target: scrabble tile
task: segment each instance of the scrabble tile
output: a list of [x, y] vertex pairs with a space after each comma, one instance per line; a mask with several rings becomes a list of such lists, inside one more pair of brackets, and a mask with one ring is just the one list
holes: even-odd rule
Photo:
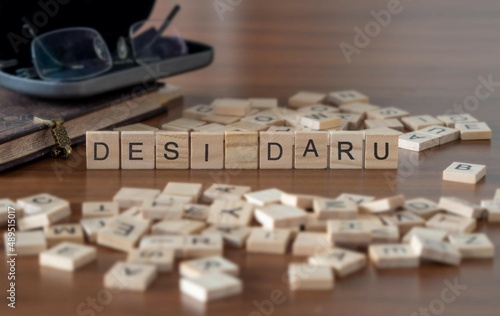
[[84, 235], [83, 230], [80, 224], [56, 224], [58, 225], [44, 226], [44, 232], [45, 236], [48, 246], [51, 247], [62, 242], [68, 242], [80, 244], [84, 244]]
[[211, 256], [202, 258], [191, 260], [182, 261], [179, 266], [179, 272], [181, 277], [190, 278], [197, 278], [202, 276], [208, 273], [222, 273], [231, 275], [238, 276], [239, 272], [239, 266], [232, 262], [220, 256]]
[[298, 108], [316, 104], [319, 104], [324, 103], [322, 102], [326, 100], [326, 94], [322, 93], [312, 92], [301, 91], [289, 98], [288, 102], [288, 106], [291, 108]]
[[163, 105], [165, 105], [171, 101], [177, 99], [182, 98], [184, 93], [182, 89], [178, 86], [177, 86], [169, 84], [161, 88], [160, 88], [158, 92], [159, 96], [159, 102]]
[[314, 195], [296, 194], [287, 193], [283, 193], [281, 196], [281, 203], [285, 205], [291, 206], [303, 209], [312, 209], [313, 207], [313, 201], [319, 197]]
[[475, 233], [477, 234], [453, 235], [449, 236], [450, 243], [458, 249], [461, 254], [462, 258], [494, 258], [495, 252], [495, 247], [491, 241], [486, 234], [482, 233]]
[[410, 245], [404, 244], [384, 244], [382, 245], [370, 245], [368, 249], [369, 256], [371, 260], [376, 267], [380, 269], [389, 268], [415, 268], [419, 266], [420, 262], [418, 254], [414, 250]]
[[160, 190], [154, 189], [133, 188], [129, 187], [122, 187], [114, 196], [112, 201], [117, 202], [120, 208], [129, 208], [133, 206], [142, 206], [143, 202], [146, 200], [154, 199], [160, 194]]
[[371, 242], [371, 228], [375, 225], [368, 221], [354, 219], [352, 220], [327, 220], [327, 227], [328, 241], [333, 245], [337, 246], [341, 245], [352, 246], [365, 246]]
[[119, 206], [117, 202], [82, 202], [82, 218], [110, 217], [115, 216], [119, 214]]
[[[204, 191], [203, 195], [203, 199], [207, 201], [207, 202], [211, 202], [216, 199], [229, 200], [240, 200], [243, 196], [251, 191], [251, 187], [247, 186], [241, 186], [235, 185], [223, 184], [213, 183], [208, 189]], [[281, 191], [278, 193], [281, 194]], [[259, 196], [256, 197], [259, 198]]]
[[399, 137], [398, 132], [394, 133], [387, 131], [370, 131], [365, 133], [365, 169], [397, 169], [398, 165], [398, 143]]
[[482, 122], [478, 122], [474, 123], [456, 123], [454, 127], [460, 131], [460, 140], [490, 140], [492, 137], [492, 132], [490, 128], [486, 123]]
[[155, 131], [159, 130], [158, 128], [148, 125], [141, 123], [134, 123], [136, 124], [132, 124], [115, 128], [114, 127], [113, 131]]
[[258, 147], [259, 143], [259, 134], [256, 132], [225, 132], [225, 158], [224, 168], [229, 169], [258, 169], [259, 151]]
[[429, 219], [426, 223], [426, 227], [443, 230], [449, 233], [453, 234], [457, 234], [470, 233], [474, 231], [476, 227], [476, 220], [472, 218], [463, 217], [454, 215], [442, 214], [438, 213]]
[[295, 134], [291, 132], [260, 132], [259, 161], [259, 169], [293, 169], [293, 162], [295, 138]]
[[371, 243], [376, 244], [398, 243], [399, 241], [400, 235], [400, 231], [398, 226], [375, 226], [370, 229], [371, 235]]
[[294, 207], [285, 205], [277, 204], [272, 204], [267, 206], [257, 207], [255, 211], [255, 218], [264, 228], [268, 228], [272, 229], [277, 228], [289, 228], [307, 223], [307, 218], [306, 213], [304, 210]]
[[104, 228], [98, 231], [97, 242], [100, 245], [122, 251], [128, 251], [135, 247], [140, 238], [149, 230], [149, 222], [135, 218], [125, 217], [116, 217], [108, 222]]
[[87, 169], [120, 169], [120, 132], [116, 131], [86, 131], [86, 165]]
[[[193, 129], [193, 132], [210, 133], [222, 133], [226, 131], [236, 131], [237, 129], [233, 127], [226, 126], [218, 123], [208, 123], [210, 124], [203, 125], [199, 127]], [[191, 142], [193, 141], [191, 137]]]
[[410, 116], [408, 112], [398, 108], [394, 107], [384, 107], [386, 108], [375, 109], [377, 110], [368, 111], [367, 114], [368, 119], [389, 119], [394, 118], [399, 119], [406, 116]]
[[203, 104], [199, 104], [185, 109], [182, 112], [182, 117], [184, 118], [196, 120], [200, 120], [205, 116], [213, 114], [215, 114], [214, 109], [212, 106]]
[[214, 255], [222, 256], [223, 252], [223, 240], [222, 236], [215, 234], [206, 234], [202, 235], [194, 235], [185, 237], [185, 242], [183, 252], [183, 258], [195, 258], [211, 256], [216, 256]]
[[330, 134], [330, 164], [329, 162], [330, 169], [362, 169], [364, 161], [363, 160], [364, 146], [363, 137], [363, 133], [359, 131], [331, 131]]
[[352, 274], [364, 268], [367, 264], [366, 256], [362, 253], [337, 247], [330, 249], [320, 252], [314, 254], [314, 255], [308, 258], [308, 263], [312, 265], [322, 266], [327, 267], [333, 269], [336, 275], [340, 277], [344, 277], [348, 275]]
[[500, 201], [500, 188], [498, 188], [497, 190], [496, 188], [495, 194], [493, 198], [493, 200]]
[[290, 284], [290, 288], [293, 290], [329, 290], [333, 289], [334, 285], [334, 277], [330, 268], [328, 267], [311, 265], [306, 263], [290, 263], [288, 270], [288, 276]]
[[324, 113], [338, 113], [340, 110], [336, 107], [324, 104], [314, 104], [316, 105], [311, 105], [297, 109], [297, 114], [301, 115], [303, 114]]
[[105, 227], [108, 221], [112, 219], [111, 217], [99, 217], [95, 218], [85, 218], [80, 220], [80, 224], [86, 236], [88, 242], [93, 243], [97, 242], [97, 236], [99, 231]]
[[[179, 220], [182, 218], [184, 206], [187, 202], [182, 200], [179, 200], [173, 197], [169, 197], [165, 195], [161, 195], [156, 199], [145, 200], [141, 208], [141, 214], [144, 219], [153, 220]], [[188, 196], [183, 198], [189, 198]]]
[[481, 180], [486, 174], [486, 165], [473, 164], [460, 162], [454, 162], [443, 171], [443, 180], [446, 181], [458, 182], [470, 184], [475, 184]]
[[225, 273], [209, 273], [194, 279], [185, 278], [181, 278], [179, 282], [180, 290], [183, 294], [191, 297], [201, 302], [205, 302], [217, 300], [237, 295], [243, 291], [243, 286], [241, 280]]
[[132, 263], [152, 265], [155, 266], [158, 272], [169, 272], [173, 270], [174, 264], [174, 251], [170, 249], [134, 249], [128, 252], [127, 262]]
[[481, 206], [463, 199], [454, 197], [441, 197], [439, 203], [439, 207], [444, 210], [450, 213], [466, 217], [473, 218], [480, 218], [484, 212], [484, 208]]
[[283, 115], [279, 112], [273, 110], [271, 111], [265, 111], [255, 114], [243, 117], [241, 121], [257, 124], [263, 125], [268, 127], [277, 126], [283, 126], [284, 124], [284, 119]]
[[281, 196], [284, 192], [280, 190], [275, 188], [270, 188], [272, 189], [268, 189], [246, 193], [244, 195], [245, 199], [250, 203], [254, 204], [258, 206], [263, 206], [271, 204], [278, 203], [281, 201]]
[[460, 138], [460, 134], [459, 130], [453, 128], [435, 125], [433, 125], [428, 127], [418, 130], [419, 133], [421, 133], [439, 137], [439, 144], [442, 145], [459, 139]]
[[62, 270], [73, 271], [82, 267], [97, 259], [97, 252], [94, 247], [71, 242], [63, 242], [47, 250], [44, 251], [39, 254], [39, 262], [41, 266], [49, 267]]
[[444, 241], [444, 239], [448, 236], [448, 232], [442, 230], [424, 227], [420, 227], [414, 226], [416, 227], [413, 227], [406, 233], [402, 239], [403, 244], [404, 243], [409, 243], [414, 235], [416, 235], [427, 239], [431, 239], [440, 241]]
[[206, 225], [202, 222], [193, 220], [182, 219], [184, 220], [164, 220], [157, 223], [152, 226], [152, 233], [156, 235], [186, 235], [198, 233], [204, 229]]
[[338, 113], [338, 115], [341, 119], [343, 121], [347, 122], [348, 124], [347, 126], [348, 130], [359, 130], [363, 123], [364, 122], [365, 114], [355, 113]]
[[272, 230], [261, 228], [253, 228], [247, 240], [246, 248], [248, 252], [257, 253], [281, 254], [285, 254], [291, 237], [291, 231], [287, 229], [276, 229]]
[[278, 99], [276, 98], [252, 98], [248, 99], [250, 103], [252, 108], [255, 109], [264, 110], [276, 108], [278, 107]]
[[343, 91], [338, 91], [330, 92], [327, 97], [328, 102], [329, 102], [336, 105], [341, 105], [353, 103], [368, 103], [369, 101], [369, 97], [356, 90], [345, 90]]
[[451, 127], [451, 128], [455, 127], [456, 122], [457, 123], [471, 123], [478, 122], [478, 120], [470, 115], [470, 114], [465, 113], [463, 114], [459, 114], [447, 115], [437, 116], [437, 119], [441, 121], [445, 124], [446, 127]]
[[175, 131], [160, 131], [155, 133], [156, 156], [156, 169], [189, 169], [190, 156], [189, 151], [189, 132]]
[[203, 231], [203, 234], [218, 234], [222, 236], [225, 245], [231, 247], [235, 248], [239, 248], [243, 247], [246, 243], [246, 241], [249, 236], [251, 232], [252, 228], [245, 226], [236, 226], [220, 224], [216, 224], [211, 226]]
[[240, 120], [241, 116], [220, 115], [216, 114], [211, 114], [213, 115], [208, 115], [203, 117], [201, 120], [208, 123], [215, 123], [223, 125], [226, 125], [234, 123]]
[[343, 112], [350, 113], [360, 114], [363, 116], [363, 120], [366, 117], [367, 112], [375, 111], [381, 108], [379, 106], [367, 103], [353, 102], [354, 103], [342, 104], [344, 105], [339, 105], [339, 109]]
[[313, 232], [299, 232], [296, 236], [292, 246], [292, 254], [296, 256], [311, 256], [319, 252], [330, 249], [330, 246], [325, 233]]
[[358, 206], [355, 202], [348, 200], [329, 199], [323, 198], [319, 198], [314, 200], [313, 205], [314, 212], [318, 219], [353, 219], [357, 217], [358, 213]]
[[13, 215], [16, 218], [21, 218], [23, 214], [23, 209], [19, 206], [13, 201], [9, 199], [0, 199], [0, 227], [8, 224], [9, 218], [10, 217], [11, 222], [13, 218]]
[[461, 261], [461, 255], [457, 248], [451, 244], [447, 242], [439, 241], [431, 239], [427, 239], [417, 235], [414, 235], [410, 241], [410, 245], [417, 254], [423, 259], [437, 262], [452, 265], [459, 265]]
[[192, 132], [191, 135], [191, 169], [223, 169], [224, 165], [224, 136], [223, 132]]
[[57, 222], [70, 216], [71, 212], [68, 201], [45, 193], [19, 199], [17, 200], [17, 204], [24, 209], [24, 217], [17, 219], [17, 225], [19, 230], [26, 230], [40, 228]]
[[242, 120], [235, 123], [230, 124], [227, 126], [237, 129], [237, 131], [244, 131], [253, 132], [266, 131], [269, 127], [266, 125]]
[[324, 232], [326, 233], [327, 220], [321, 220], [317, 218], [316, 214], [312, 213], [307, 213], [307, 222], [303, 225], [304, 231], [319, 232]]
[[4, 242], [6, 257], [8, 253], [15, 254], [20, 256], [29, 255], [36, 255], [48, 248], [43, 231], [16, 231], [14, 237], [12, 232], [5, 231], [3, 237], [3, 244]]
[[401, 211], [393, 214], [389, 214], [381, 215], [382, 220], [388, 225], [397, 226], [402, 235], [409, 231], [412, 227], [419, 226], [425, 226], [425, 219], [411, 212], [407, 211]]
[[220, 99], [214, 104], [214, 108], [215, 114], [221, 115], [240, 116], [244, 116], [252, 109], [250, 100], [241, 99], [223, 98], [225, 99]]
[[188, 132], [206, 124], [207, 123], [205, 121], [185, 118], [179, 118], [174, 120], [173, 120], [166, 123], [161, 126], [161, 129], [167, 131], [171, 131]]
[[373, 196], [361, 195], [358, 194], [342, 193], [335, 199], [340, 200], [347, 200], [355, 202], [358, 206], [359, 205], [366, 203], [371, 202], [375, 200], [375, 197]]
[[295, 169], [326, 169], [328, 165], [328, 151], [329, 135], [327, 131], [317, 131], [311, 132], [303, 131], [295, 131], [295, 161], [294, 165]]
[[327, 129], [337, 127], [341, 125], [341, 120], [339, 116], [335, 113], [325, 112], [314, 112], [312, 113], [305, 113], [299, 115], [299, 124], [312, 129], [317, 130]]
[[211, 206], [207, 222], [214, 224], [221, 224], [235, 226], [248, 226], [253, 218], [253, 214], [254, 206], [246, 201], [238, 200], [215, 200]]
[[173, 251], [176, 258], [181, 258], [184, 254], [185, 240], [185, 236], [175, 235], [149, 235], [141, 238], [138, 249], [144, 249], [157, 250], [155, 249], [169, 250]]
[[162, 193], [162, 194], [180, 196], [186, 196], [190, 197], [195, 201], [201, 196], [202, 190], [202, 183], [195, 183], [173, 182], [168, 182]]
[[495, 223], [496, 223], [500, 222], [500, 201], [496, 200], [482, 200], [481, 202], [481, 206], [486, 209], [487, 213], [487, 218], [488, 222]]
[[420, 152], [437, 146], [439, 145], [439, 137], [428, 134], [422, 133], [418, 132], [412, 132], [404, 134], [399, 137], [398, 143], [398, 147], [403, 149]]
[[413, 198], [415, 199], [406, 200], [404, 205], [404, 209], [409, 211], [423, 218], [427, 219], [431, 217], [441, 210], [438, 204], [433, 201], [426, 198]]
[[373, 201], [364, 203], [359, 206], [360, 211], [368, 213], [379, 214], [392, 212], [398, 209], [403, 208], [405, 203], [405, 199], [404, 195], [400, 194], [393, 196], [389, 197], [380, 199]]
[[121, 132], [121, 169], [155, 169], [155, 131], [139, 131], [135, 132], [131, 131]]
[[118, 261], [104, 274], [104, 287], [109, 289], [130, 291], [143, 292], [152, 284], [157, 275], [157, 271], [156, 266], [149, 264], [135, 263]]
[[183, 209], [182, 218], [185, 219], [200, 221], [205, 221], [207, 220], [210, 209], [210, 207], [206, 205], [200, 204], [196, 204], [188, 203], [183, 206]]
[[431, 126], [442, 126], [446, 125], [442, 121], [437, 119], [437, 118], [430, 115], [417, 115], [413, 116], [409, 116], [401, 118], [401, 122], [403, 123], [405, 128], [411, 131], [415, 131], [427, 128]]
[[390, 119], [368, 119], [364, 121], [365, 127], [365, 128], [369, 129], [374, 128], [386, 127], [389, 128], [402, 132], [404, 131], [404, 127], [402, 123], [397, 119], [394, 118]]
[[384, 224], [379, 215], [363, 213], [359, 213], [356, 219], [357, 220], [358, 220], [368, 223], [366, 224], [371, 224], [372, 226], [377, 227], [384, 226]]
[[136, 206], [132, 206], [121, 213], [117, 215], [119, 216], [116, 217], [127, 217], [136, 218], [148, 221], [151, 223], [151, 220], [147, 219], [144, 218], [142, 214], [142, 206], [140, 207]]

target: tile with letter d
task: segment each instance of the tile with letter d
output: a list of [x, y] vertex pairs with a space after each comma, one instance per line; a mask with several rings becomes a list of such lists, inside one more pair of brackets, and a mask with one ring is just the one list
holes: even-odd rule
[[86, 151], [87, 169], [120, 169], [120, 132], [116, 131], [86, 131]]
[[292, 132], [267, 132], [260, 132], [260, 147], [259, 151], [260, 157], [260, 169], [292, 169], [293, 167], [294, 146], [295, 140], [295, 134]]

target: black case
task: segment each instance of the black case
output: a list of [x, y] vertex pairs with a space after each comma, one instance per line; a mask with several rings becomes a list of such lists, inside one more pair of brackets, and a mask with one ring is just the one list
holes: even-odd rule
[[[139, 65], [115, 66], [112, 70], [98, 77], [76, 82], [57, 82], [23, 78], [15, 75], [17, 69], [32, 66], [30, 49], [31, 43], [31, 36], [24, 31], [22, 26], [28, 22], [38, 35], [60, 28], [83, 26], [96, 29], [103, 37], [112, 50], [120, 36], [127, 37], [130, 26], [136, 22], [148, 19], [156, 0], [137, 0], [133, 1], [101, 0], [0, 0], [0, 86], [22, 93], [34, 96], [60, 99], [88, 97], [118, 89], [138, 85], [144, 85], [147, 80], [163, 78], [204, 67], [212, 63], [214, 51], [211, 46], [198, 42], [187, 40], [188, 54], [183, 56], [168, 59], [161, 62], [144, 67]], [[9, 60], [17, 59], [17, 64], [9, 67]], [[170, 7], [164, 13], [166, 18]], [[182, 9], [177, 17], [182, 17]]]

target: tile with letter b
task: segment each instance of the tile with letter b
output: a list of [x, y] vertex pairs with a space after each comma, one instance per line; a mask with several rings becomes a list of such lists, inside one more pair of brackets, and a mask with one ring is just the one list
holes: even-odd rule
[[257, 169], [259, 160], [259, 136], [258, 132], [225, 132], [225, 148], [224, 167], [227, 169]]
[[484, 165], [475, 164], [459, 162], [454, 162], [443, 171], [443, 180], [448, 181], [465, 183], [470, 184], [474, 184], [483, 178], [486, 174], [486, 166]]
[[368, 251], [371, 260], [376, 267], [380, 269], [387, 268], [415, 268], [419, 266], [420, 262], [419, 256], [416, 252], [410, 245], [406, 244], [385, 244], [381, 245], [370, 245]]
[[326, 169], [328, 165], [328, 146], [329, 136], [328, 132], [324, 131], [309, 132], [307, 131], [295, 131], [295, 160], [294, 165], [295, 169]]
[[128, 252], [127, 262], [133, 263], [146, 264], [152, 265], [156, 267], [158, 272], [167, 272], [172, 271], [174, 264], [174, 251], [171, 249], [134, 249]]
[[259, 169], [292, 169], [293, 165], [295, 134], [292, 132], [272, 132], [267, 131], [263, 132], [260, 132], [260, 146], [259, 150], [260, 164]]
[[104, 274], [104, 287], [109, 289], [145, 292], [157, 276], [157, 270], [156, 266], [149, 264], [137, 263], [118, 261]]
[[241, 280], [226, 273], [215, 272], [213, 273], [209, 273], [193, 279], [187, 278], [181, 278], [179, 282], [180, 292], [193, 298], [198, 301], [203, 302], [212, 301], [234, 296], [241, 293], [243, 290], [243, 286]]
[[69, 271], [73, 271], [86, 265], [97, 259], [97, 252], [95, 247], [69, 242], [63, 242], [45, 251], [40, 253], [39, 258], [40, 265], [57, 269]]
[[121, 169], [155, 169], [155, 131], [125, 131], [121, 133]]
[[179, 266], [179, 272], [182, 277], [191, 278], [197, 278], [207, 273], [224, 273], [235, 276], [239, 275], [239, 267], [234, 263], [220, 256], [209, 256], [211, 257], [206, 257], [192, 260], [182, 261]]
[[116, 131], [86, 131], [86, 151], [87, 169], [120, 169], [120, 132]]
[[359, 131], [330, 131], [330, 169], [363, 169], [363, 157], [364, 149], [363, 132]]
[[224, 169], [224, 132], [191, 132], [191, 169]]
[[476, 234], [452, 235], [449, 236], [450, 243], [458, 249], [462, 256], [462, 258], [493, 258], [495, 254], [495, 247], [491, 241], [486, 234], [482, 233], [474, 233]]
[[336, 275], [340, 277], [344, 277], [351, 274], [356, 272], [363, 268], [367, 265], [366, 255], [362, 253], [337, 247], [318, 252], [312, 256], [308, 258], [308, 263], [312, 265], [325, 266], [333, 269]]
[[156, 169], [189, 169], [190, 162], [189, 145], [189, 132], [175, 131], [159, 131], [155, 133], [156, 155]]

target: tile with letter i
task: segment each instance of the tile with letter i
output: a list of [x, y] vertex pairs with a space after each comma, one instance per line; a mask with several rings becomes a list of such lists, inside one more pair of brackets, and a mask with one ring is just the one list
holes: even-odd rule
[[296, 256], [310, 256], [314, 254], [331, 248], [325, 233], [313, 232], [299, 232], [296, 236], [292, 246], [292, 254]]
[[45, 226], [44, 231], [48, 246], [51, 247], [59, 243], [64, 242], [70, 242], [80, 244], [84, 244], [84, 235], [83, 230], [80, 224], [56, 224], [58, 225]]
[[136, 263], [118, 261], [104, 274], [104, 287], [110, 289], [143, 292], [152, 284], [157, 275], [157, 270], [156, 266], [150, 264]]
[[172, 271], [174, 263], [174, 251], [171, 249], [134, 249], [128, 252], [127, 262], [134, 263], [144, 264], [148, 264], [152, 265], [156, 267], [158, 272], [168, 272]]
[[95, 247], [68, 242], [63, 242], [45, 251], [40, 253], [39, 258], [40, 265], [57, 269], [72, 271], [80, 268], [97, 259], [97, 252]]
[[214, 224], [219, 224], [241, 226], [245, 226], [249, 225], [253, 217], [253, 212], [254, 206], [246, 201], [238, 200], [215, 200], [211, 206], [207, 222]]
[[243, 286], [241, 280], [233, 276], [223, 273], [214, 272], [214, 273], [205, 274], [195, 279], [181, 278], [179, 282], [180, 291], [185, 295], [189, 296], [198, 301], [203, 302], [218, 300], [240, 294], [243, 290]]
[[224, 169], [224, 132], [191, 132], [191, 169]]
[[212, 256], [208, 257], [185, 261], [182, 261], [179, 266], [179, 272], [182, 277], [191, 278], [197, 278], [207, 273], [224, 273], [235, 276], [239, 275], [239, 267], [234, 263], [220, 256]]
[[490, 140], [492, 136], [492, 132], [489, 126], [484, 122], [477, 122], [475, 123], [456, 123], [454, 127], [460, 131], [460, 136], [461, 140]]
[[259, 149], [258, 151], [259, 143], [259, 132], [230, 132], [225, 132], [225, 138], [224, 167], [227, 169], [257, 169], [259, 160]]
[[330, 92], [327, 97], [327, 101], [330, 103], [337, 105], [341, 105], [353, 103], [368, 103], [369, 101], [369, 97], [356, 90], [345, 90], [343, 91], [338, 91]]
[[108, 222], [106, 226], [98, 232], [97, 243], [100, 245], [123, 251], [128, 251], [135, 247], [140, 238], [146, 233], [149, 228], [149, 222], [147, 221], [129, 217], [116, 217]]
[[486, 175], [486, 165], [473, 164], [460, 162], [454, 162], [443, 171], [443, 180], [447, 181], [458, 182], [469, 184], [476, 184], [480, 180]]
[[222, 256], [223, 252], [223, 239], [221, 235], [213, 234], [207, 234], [203, 235], [193, 235], [185, 237], [185, 242], [184, 246], [183, 253], [184, 258], [196, 258], [210, 256], [216, 256], [214, 255]]
[[382, 130], [371, 130], [365, 132], [365, 169], [397, 169], [398, 165], [398, 144], [400, 132], [389, 129]]
[[3, 239], [6, 254], [14, 253], [20, 256], [27, 255], [36, 255], [48, 248], [43, 231], [20, 231], [15, 233], [15, 236], [12, 236], [12, 232], [4, 232]]
[[290, 285], [291, 290], [329, 290], [333, 289], [334, 285], [334, 276], [331, 269], [328, 267], [306, 264], [308, 263], [290, 263], [288, 270], [288, 274]]
[[231, 200], [239, 200], [243, 198], [243, 196], [251, 191], [251, 187], [247, 186], [242, 186], [225, 184], [221, 184], [213, 183], [209, 188], [204, 191], [203, 195], [203, 199], [207, 201], [207, 202], [211, 202], [216, 199]]
[[430, 126], [444, 126], [444, 122], [443, 122], [432, 116], [428, 115], [417, 115], [415, 116], [410, 116], [401, 118], [401, 120], [404, 125], [408, 130], [413, 131], [414, 131], [426, 128]]
[[280, 254], [284, 254], [286, 253], [291, 236], [291, 231], [287, 229], [276, 229], [272, 230], [261, 228], [253, 228], [247, 240], [247, 252], [258, 253]]
[[176, 131], [160, 131], [155, 133], [156, 155], [156, 169], [189, 169], [190, 158], [189, 151], [189, 132]]
[[460, 264], [462, 256], [456, 247], [450, 243], [446, 242], [429, 239], [416, 235], [410, 239], [410, 245], [417, 254], [423, 259], [456, 266]]
[[460, 252], [463, 258], [472, 258], [476, 259], [483, 258], [493, 258], [495, 254], [495, 247], [491, 241], [486, 234], [482, 233], [478, 233], [474, 234], [454, 235], [449, 236], [450, 243], [456, 247]]
[[295, 134], [292, 132], [271, 132], [268, 131], [260, 133], [260, 145], [259, 152], [260, 164], [259, 169], [292, 169], [293, 167], [294, 146], [295, 140]]
[[431, 218], [426, 222], [426, 227], [437, 229], [444, 230], [452, 234], [457, 234], [470, 233], [474, 231], [476, 227], [476, 220], [472, 218], [463, 217], [455, 215], [451, 215], [438, 213]]
[[121, 132], [121, 169], [155, 169], [155, 131], [139, 131], [135, 132], [131, 131]]
[[86, 131], [86, 153], [87, 169], [120, 169], [120, 131]]
[[294, 165], [295, 169], [326, 169], [328, 165], [328, 144], [329, 136], [328, 132], [324, 131], [306, 132], [308, 131], [295, 131], [295, 160]]
[[308, 258], [308, 263], [312, 265], [322, 266], [327, 267], [333, 269], [336, 275], [340, 277], [344, 277], [362, 269], [367, 265], [367, 262], [365, 254], [358, 252], [337, 247], [319, 252]]
[[238, 226], [226, 225], [216, 224], [218, 225], [213, 225], [203, 231], [203, 234], [218, 234], [222, 236], [225, 245], [231, 247], [235, 248], [239, 248], [243, 247], [246, 243], [246, 241], [250, 234], [252, 230], [252, 228], [245, 226]]
[[370, 245], [368, 251], [371, 260], [376, 267], [380, 269], [389, 268], [415, 268], [419, 266], [420, 262], [419, 256], [416, 252], [410, 245], [406, 244], [385, 244], [381, 245]]
[[363, 169], [363, 157], [364, 149], [363, 132], [359, 131], [330, 131], [330, 169]]
[[119, 214], [119, 206], [117, 202], [82, 202], [82, 218], [110, 217], [115, 216]]

